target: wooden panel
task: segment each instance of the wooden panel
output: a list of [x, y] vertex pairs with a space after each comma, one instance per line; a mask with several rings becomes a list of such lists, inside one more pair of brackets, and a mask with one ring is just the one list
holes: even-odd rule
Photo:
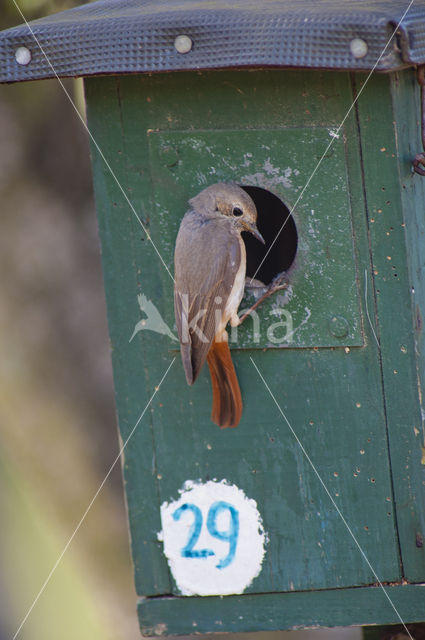
[[[269, 538], [263, 569], [248, 590], [253, 593], [334, 588], [375, 583], [376, 579], [250, 362], [252, 355], [381, 581], [399, 581], [400, 567], [394, 518], [379, 351], [365, 314], [365, 282], [372, 282], [363, 202], [357, 131], [354, 117], [349, 118], [336, 144], [338, 158], [346, 157], [346, 168], [338, 167], [338, 176], [346, 170], [350, 193], [357, 285], [352, 288], [351, 306], [340, 309], [343, 314], [360, 306], [364, 347], [250, 350], [233, 352], [245, 405], [243, 419], [237, 430], [221, 431], [210, 422], [211, 394], [207, 371], [203, 371], [194, 388], [187, 387], [180, 362], [176, 362], [125, 450], [124, 466], [137, 592], [141, 595], [178, 594], [157, 538], [160, 503], [176, 497], [185, 480], [226, 479], [243, 489], [247, 496], [256, 500]], [[145, 77], [91, 79], [86, 82], [89, 123], [92, 131], [171, 271], [173, 234], [160, 232], [163, 224], [176, 231], [193, 188], [189, 177], [181, 182], [174, 209], [170, 205], [161, 223], [155, 201], [147, 139], [152, 131], [209, 131], [267, 129], [319, 127], [334, 131], [351, 103], [351, 88], [348, 74], [268, 71], [191, 73]], [[142, 293], [153, 302], [170, 328], [174, 326], [171, 304], [173, 282], [116, 185], [94, 151], [93, 165], [99, 216], [120, 428], [124, 440], [129, 434], [176, 352], [175, 344], [168, 336], [141, 330], [130, 342], [135, 326], [142, 316], [136, 297]], [[332, 178], [316, 173], [316, 211], [321, 220], [328, 216], [327, 188], [333, 190]], [[293, 271], [298, 296], [307, 296], [308, 255]], [[214, 598], [177, 600], [175, 607], [202, 606], [212, 612], [218, 603]], [[347, 244], [348, 227], [329, 227], [331, 248]], [[313, 243], [313, 232], [304, 218], [306, 212], [302, 207], [296, 210], [305, 245]], [[235, 180], [234, 171], [218, 165], [223, 180]], [[244, 163], [244, 135], [240, 136], [240, 164]], [[309, 163], [299, 179], [307, 181], [312, 168]], [[370, 315], [374, 315], [373, 300], [368, 293]], [[226, 610], [233, 598], [220, 600]], [[316, 288], [323, 283], [315, 272]], [[329, 285], [322, 284], [324, 300]], [[192, 631], [189, 622], [181, 634]]]
[[[139, 604], [139, 612], [142, 630], [145, 635], [180, 635], [188, 633], [189, 628], [191, 633], [230, 632], [270, 631], [278, 629], [287, 629], [298, 630], [304, 628], [331, 627], [366, 624], [399, 623], [398, 615], [379, 586], [362, 588], [298, 593], [233, 596], [222, 599], [214, 598], [167, 598], [142, 600]], [[386, 586], [386, 593], [405, 622], [417, 622], [423, 619], [425, 586]]]
[[[398, 75], [372, 77], [359, 100], [359, 121], [365, 170], [364, 174], [374, 272], [376, 304], [379, 316], [379, 325], [376, 329], [380, 337], [383, 377], [395, 500], [404, 576], [411, 581], [423, 580], [425, 576], [425, 552], [424, 545], [425, 521], [425, 468], [423, 462], [424, 431], [419, 399], [424, 372], [424, 358], [421, 315], [424, 307], [423, 246], [425, 204], [422, 177], [411, 173], [411, 161], [420, 148], [420, 138], [418, 126], [419, 106], [415, 96], [414, 71], [406, 71]], [[396, 123], [397, 136], [393, 136]]]
[[[291, 289], [289, 302], [284, 306], [285, 298], [281, 295], [269, 300], [261, 309], [258, 337], [253, 335], [253, 322], [247, 321], [237, 332], [231, 343], [234, 348], [254, 348], [275, 347], [280, 344], [268, 339], [267, 328], [286, 316], [276, 315], [282, 307], [291, 314], [291, 329], [279, 331], [275, 336], [289, 339], [281, 341], [280, 346], [361, 346], [363, 342], [361, 331], [350, 205], [348, 194], [344, 144], [338, 144], [322, 160], [319, 176], [313, 178], [307, 191], [294, 212], [299, 238], [296, 263], [291, 271]], [[163, 238], [167, 262], [172, 262], [174, 241], [180, 221], [174, 214], [177, 202], [184, 209], [189, 194], [195, 194], [212, 182], [232, 180], [240, 184], [259, 186], [270, 190], [292, 210], [305, 184], [306, 176], [311, 175], [330, 140], [329, 128], [313, 126], [306, 128], [292, 128], [221, 131], [149, 132], [149, 141], [155, 213], [152, 223], [152, 233]], [[333, 335], [330, 322], [333, 316], [343, 317], [346, 325], [342, 335]], [[168, 154], [171, 147], [178, 156], [178, 161], [169, 168]], [[267, 221], [267, 211], [259, 210], [261, 221]], [[250, 307], [248, 295], [240, 308]], [[284, 224], [287, 213], [283, 214], [281, 224]]]
[[[154, 340], [147, 340], [137, 346], [129, 341], [140, 314], [137, 298], [140, 286], [140, 254], [147, 243], [140, 225], [117, 184], [100, 156], [93, 150], [93, 173], [102, 250], [102, 257], [119, 424], [121, 439], [126, 441], [170, 362], [168, 355], [159, 353]], [[156, 496], [157, 486], [153, 445], [152, 412], [150, 407], [132, 438], [130, 445], [126, 447], [122, 460], [127, 502], [130, 515], [130, 532], [133, 548], [138, 550], [133, 556], [136, 577], [143, 573], [144, 587], [147, 593], [170, 591], [169, 579], [156, 535], [161, 526]], [[146, 222], [146, 211], [141, 203], [147, 201], [146, 185], [132, 161], [131, 139], [123, 136], [121, 117], [116, 81], [93, 80], [87, 83], [87, 100], [89, 125], [111, 168], [137, 211]], [[151, 299], [162, 298], [158, 269], [152, 269], [143, 282], [143, 291]], [[150, 246], [144, 256], [152, 258]], [[153, 361], [157, 364], [152, 369], [148, 364]], [[165, 366], [159, 375], [160, 362]], [[91, 90], [97, 98], [91, 99]], [[137, 190], [131, 191], [134, 183]]]

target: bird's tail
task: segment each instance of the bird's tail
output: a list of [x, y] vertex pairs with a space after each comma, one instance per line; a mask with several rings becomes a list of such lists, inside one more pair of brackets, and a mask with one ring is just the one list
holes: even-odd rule
[[214, 340], [208, 352], [207, 359], [212, 382], [213, 400], [211, 419], [221, 428], [234, 427], [238, 425], [241, 418], [243, 406], [240, 389], [227, 340], [218, 342]]

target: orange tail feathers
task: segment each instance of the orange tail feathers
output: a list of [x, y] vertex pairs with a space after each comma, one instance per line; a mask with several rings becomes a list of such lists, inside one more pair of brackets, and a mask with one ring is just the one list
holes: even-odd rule
[[241, 418], [243, 406], [240, 389], [227, 340], [218, 342], [214, 340], [208, 352], [207, 359], [211, 377], [213, 396], [213, 401], [211, 418], [220, 428], [235, 427], [238, 425]]

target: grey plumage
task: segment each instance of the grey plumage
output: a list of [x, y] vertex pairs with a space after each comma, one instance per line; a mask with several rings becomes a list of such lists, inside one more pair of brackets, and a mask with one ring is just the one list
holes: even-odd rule
[[[176, 322], [181, 345], [182, 360], [188, 384], [192, 384], [196, 379], [204, 363], [221, 321], [228, 322], [226, 305], [232, 292], [237, 274], [243, 259], [243, 270], [245, 270], [245, 254], [242, 257], [240, 232], [246, 230], [262, 239], [255, 225], [257, 213], [252, 198], [236, 184], [216, 184], [207, 188], [189, 201], [191, 207], [182, 220], [176, 242], [175, 257], [175, 293], [174, 297]], [[236, 311], [241, 299], [236, 301]], [[196, 329], [190, 325], [196, 322]]]

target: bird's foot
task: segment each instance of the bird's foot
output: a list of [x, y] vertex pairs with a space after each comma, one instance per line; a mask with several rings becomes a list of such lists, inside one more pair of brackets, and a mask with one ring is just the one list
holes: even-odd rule
[[275, 276], [272, 281], [268, 287], [267, 292], [267, 296], [271, 295], [277, 291], [287, 289], [290, 283], [287, 273], [284, 271]]
[[289, 279], [286, 272], [281, 272], [275, 276], [263, 295], [239, 318], [239, 325], [261, 304], [270, 296], [276, 292], [280, 290], [286, 289], [289, 285]]

